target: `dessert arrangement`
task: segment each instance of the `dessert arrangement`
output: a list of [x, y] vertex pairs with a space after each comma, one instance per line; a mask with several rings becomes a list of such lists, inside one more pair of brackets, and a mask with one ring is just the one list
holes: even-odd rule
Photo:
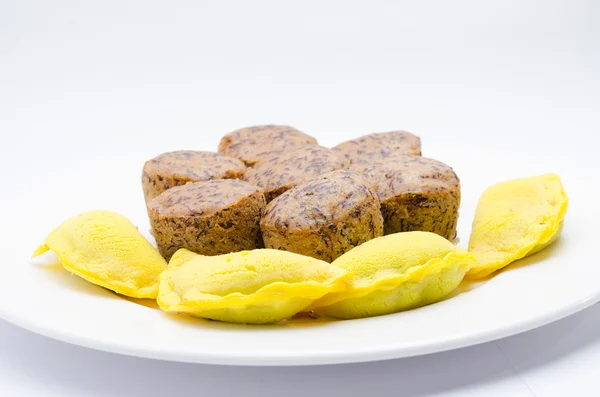
[[33, 256], [52, 250], [65, 269], [95, 284], [127, 297], [155, 299], [163, 311], [234, 323], [256, 324], [279, 323], [302, 313], [333, 319], [351, 319], [389, 314], [438, 302], [452, 293], [464, 279], [480, 279], [489, 276], [513, 262], [546, 248], [559, 237], [569, 201], [558, 175], [550, 174], [495, 183], [482, 194], [475, 214], [468, 249], [455, 246], [461, 195], [460, 180], [451, 167], [439, 161], [421, 156], [421, 140], [410, 132], [398, 131], [371, 134], [338, 144], [331, 149], [319, 146], [316, 139], [290, 126], [267, 125], [239, 129], [223, 136], [216, 153], [186, 150], [164, 153], [144, 163], [142, 174], [142, 189], [156, 247], [146, 240], [133, 224], [123, 216], [110, 211], [96, 210], [73, 216], [48, 234]]

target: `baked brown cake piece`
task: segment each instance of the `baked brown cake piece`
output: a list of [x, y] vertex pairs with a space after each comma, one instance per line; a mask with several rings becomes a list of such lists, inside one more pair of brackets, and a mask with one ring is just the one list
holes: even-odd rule
[[263, 189], [268, 203], [281, 194], [298, 184], [318, 176], [335, 170], [348, 168], [344, 158], [337, 155], [329, 149], [313, 145], [287, 151], [274, 153], [266, 156], [252, 167], [248, 169], [243, 178], [246, 181]]
[[412, 231], [426, 231], [438, 234], [451, 241], [456, 238], [456, 230], [461, 194], [459, 179], [451, 167], [437, 160], [415, 156], [407, 156], [397, 155], [369, 164], [352, 164], [351, 169], [364, 175], [376, 191], [381, 201], [381, 207], [384, 223], [384, 234]]
[[391, 156], [400, 154], [417, 156], [421, 156], [421, 143], [418, 137], [409, 132], [403, 131], [390, 131], [392, 132], [374, 133], [341, 143], [331, 149], [347, 158], [350, 164], [367, 164]]
[[196, 182], [217, 179], [234, 179], [243, 177], [246, 167], [240, 160], [218, 153], [199, 151], [175, 151], [162, 154], [148, 161], [144, 165], [142, 175], [142, 185], [146, 201], [150, 201], [161, 193], [170, 188], [183, 185], [189, 182]]
[[255, 164], [267, 155], [271, 153], [284, 151], [307, 145], [317, 145], [316, 139], [290, 126], [278, 125], [264, 125], [239, 129], [226, 135], [221, 139], [218, 150], [219, 152], [242, 160], [246, 165], [251, 166]]
[[262, 190], [243, 181], [223, 179], [192, 183], [172, 188], [164, 192], [148, 203], [148, 212], [153, 232], [160, 252], [167, 260], [180, 248], [185, 248], [202, 255], [216, 255], [262, 247], [259, 221], [266, 204]]
[[260, 224], [264, 242], [267, 248], [280, 249], [309, 256], [331, 262], [344, 253], [364, 242], [383, 234], [383, 221], [380, 209], [380, 202], [376, 194], [363, 177], [354, 171], [338, 170], [310, 180], [287, 191], [268, 204]]

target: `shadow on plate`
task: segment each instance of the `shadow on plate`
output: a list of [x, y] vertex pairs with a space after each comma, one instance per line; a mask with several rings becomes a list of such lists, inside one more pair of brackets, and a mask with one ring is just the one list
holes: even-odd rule
[[266, 330], [280, 330], [284, 328], [292, 328], [296, 329], [304, 327], [308, 327], [321, 326], [339, 321], [334, 319], [323, 317], [313, 318], [307, 313], [300, 313], [290, 319], [274, 324], [241, 324], [227, 323], [213, 320], [198, 318], [183, 314], [161, 312], [160, 314], [167, 317], [170, 321], [174, 321], [182, 325], [196, 328], [201, 327], [223, 330], [246, 332], [255, 330], [263, 332]]

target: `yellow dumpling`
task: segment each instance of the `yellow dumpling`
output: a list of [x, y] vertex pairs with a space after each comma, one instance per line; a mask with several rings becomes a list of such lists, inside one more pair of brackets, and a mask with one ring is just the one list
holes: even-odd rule
[[439, 301], [455, 289], [461, 282], [466, 272], [473, 263], [473, 257], [465, 250], [458, 248], [439, 235], [427, 232], [404, 232], [377, 238], [369, 241], [349, 251], [331, 263], [355, 275], [350, 289], [328, 295], [316, 303], [316, 310], [334, 317], [347, 319], [382, 315], [418, 307]]
[[559, 177], [553, 173], [535, 177], [515, 179], [497, 184], [487, 189], [481, 197], [476, 211], [468, 250], [473, 253], [477, 262], [467, 274], [467, 278], [479, 278], [484, 277], [506, 266], [512, 262], [542, 250], [553, 242], [559, 237], [568, 205], [568, 199]]
[[69, 219], [48, 234], [43, 245], [37, 248], [33, 255], [35, 257], [49, 250], [53, 251], [66, 269], [90, 282], [114, 291], [120, 294], [136, 298], [156, 298], [158, 291], [158, 282], [160, 274], [168, 265], [158, 252], [139, 232], [129, 220], [114, 212], [98, 210], [84, 213]]
[[270, 249], [260, 249], [215, 256], [204, 256], [195, 254], [185, 249], [180, 249], [173, 256], [166, 271], [161, 276], [157, 301], [161, 309], [168, 312], [179, 312], [199, 317], [235, 323], [252, 323], [257, 324], [278, 322], [306, 309], [316, 300], [331, 292], [344, 291], [347, 282], [351, 277], [347, 272], [326, 262], [298, 254]]

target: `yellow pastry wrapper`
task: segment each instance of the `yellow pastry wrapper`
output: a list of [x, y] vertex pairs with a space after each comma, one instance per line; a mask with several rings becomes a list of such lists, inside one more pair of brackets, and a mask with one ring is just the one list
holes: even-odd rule
[[482, 278], [500, 269], [517, 260], [540, 251], [550, 245], [559, 237], [568, 205], [568, 198], [559, 177], [553, 173], [534, 177], [515, 179], [497, 184], [487, 189], [481, 197], [476, 211], [469, 243], [469, 250], [476, 258], [476, 263], [467, 274], [467, 278]]
[[474, 262], [474, 257], [465, 250], [458, 248], [444, 238], [430, 232], [408, 232], [388, 235], [371, 240], [351, 250], [335, 260], [332, 264], [346, 270], [354, 275], [354, 280], [347, 290], [329, 294], [316, 303], [316, 310], [337, 318], [358, 318], [392, 313], [417, 307], [441, 300], [455, 289], [460, 283], [466, 272]]
[[46, 236], [44, 243], [35, 250], [34, 257], [50, 250], [55, 253], [64, 268], [90, 282], [129, 297], [140, 298], [157, 298], [159, 274], [167, 267], [167, 263], [154, 247], [144, 238], [130, 221], [119, 214], [109, 211], [98, 210], [84, 213], [68, 219]]
[[185, 313], [193, 316], [235, 323], [248, 323], [257, 324], [278, 322], [306, 309], [318, 299], [329, 293], [345, 290], [351, 277], [347, 272], [326, 262], [298, 254], [270, 249], [259, 249], [216, 256], [204, 256], [195, 254], [185, 249], [180, 249], [173, 256], [166, 271], [161, 276], [157, 302], [163, 311]]

